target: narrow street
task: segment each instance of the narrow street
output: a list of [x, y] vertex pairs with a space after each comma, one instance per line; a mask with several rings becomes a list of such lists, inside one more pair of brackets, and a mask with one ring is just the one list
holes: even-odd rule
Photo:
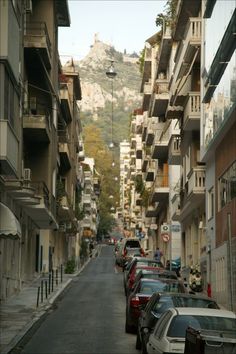
[[74, 279], [74, 280], [56, 302], [54, 307], [45, 318], [40, 325], [38, 324], [31, 332], [28, 343], [20, 343], [24, 347], [21, 353], [34, 354], [52, 353], [101, 354], [118, 354], [122, 353], [137, 354], [138, 352], [135, 348], [136, 335], [125, 334], [125, 298], [123, 288], [123, 275], [121, 271], [116, 269], [114, 265], [114, 250], [113, 246], [103, 246], [101, 252], [97, 258], [92, 259], [88, 265], [80, 275]]

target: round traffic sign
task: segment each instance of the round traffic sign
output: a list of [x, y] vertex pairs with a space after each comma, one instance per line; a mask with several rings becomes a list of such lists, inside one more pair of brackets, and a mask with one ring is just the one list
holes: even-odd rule
[[168, 242], [170, 238], [169, 234], [162, 234], [162, 238], [164, 242]]

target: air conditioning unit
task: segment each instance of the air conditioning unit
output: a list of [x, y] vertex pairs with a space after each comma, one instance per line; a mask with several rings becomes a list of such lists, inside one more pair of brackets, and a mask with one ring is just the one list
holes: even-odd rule
[[32, 13], [32, 0], [25, 0], [25, 9], [26, 13]]
[[31, 181], [31, 169], [27, 168], [26, 167], [23, 171], [23, 179], [26, 181]]
[[162, 224], [161, 227], [161, 234], [165, 234], [166, 232], [166, 234], [170, 233], [170, 226], [167, 224]]

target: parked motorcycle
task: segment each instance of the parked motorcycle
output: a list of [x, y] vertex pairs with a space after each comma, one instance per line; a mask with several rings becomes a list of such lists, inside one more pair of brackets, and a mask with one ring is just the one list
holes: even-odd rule
[[203, 287], [201, 273], [198, 271], [193, 270], [192, 272], [191, 270], [189, 281], [189, 286], [192, 291], [197, 292], [201, 292], [203, 291]]

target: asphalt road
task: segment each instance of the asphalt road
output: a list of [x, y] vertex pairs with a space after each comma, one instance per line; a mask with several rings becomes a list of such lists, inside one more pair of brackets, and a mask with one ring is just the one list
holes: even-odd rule
[[106, 245], [102, 247], [100, 255], [96, 258], [93, 258], [80, 275], [74, 279], [49, 312], [44, 318], [28, 335], [23, 344], [23, 349], [20, 353], [35, 354], [64, 354], [68, 353], [83, 354], [136, 354], [140, 352], [135, 349], [136, 336], [132, 334], [125, 334], [125, 298], [123, 286], [123, 273], [115, 267], [114, 258], [114, 247]]

